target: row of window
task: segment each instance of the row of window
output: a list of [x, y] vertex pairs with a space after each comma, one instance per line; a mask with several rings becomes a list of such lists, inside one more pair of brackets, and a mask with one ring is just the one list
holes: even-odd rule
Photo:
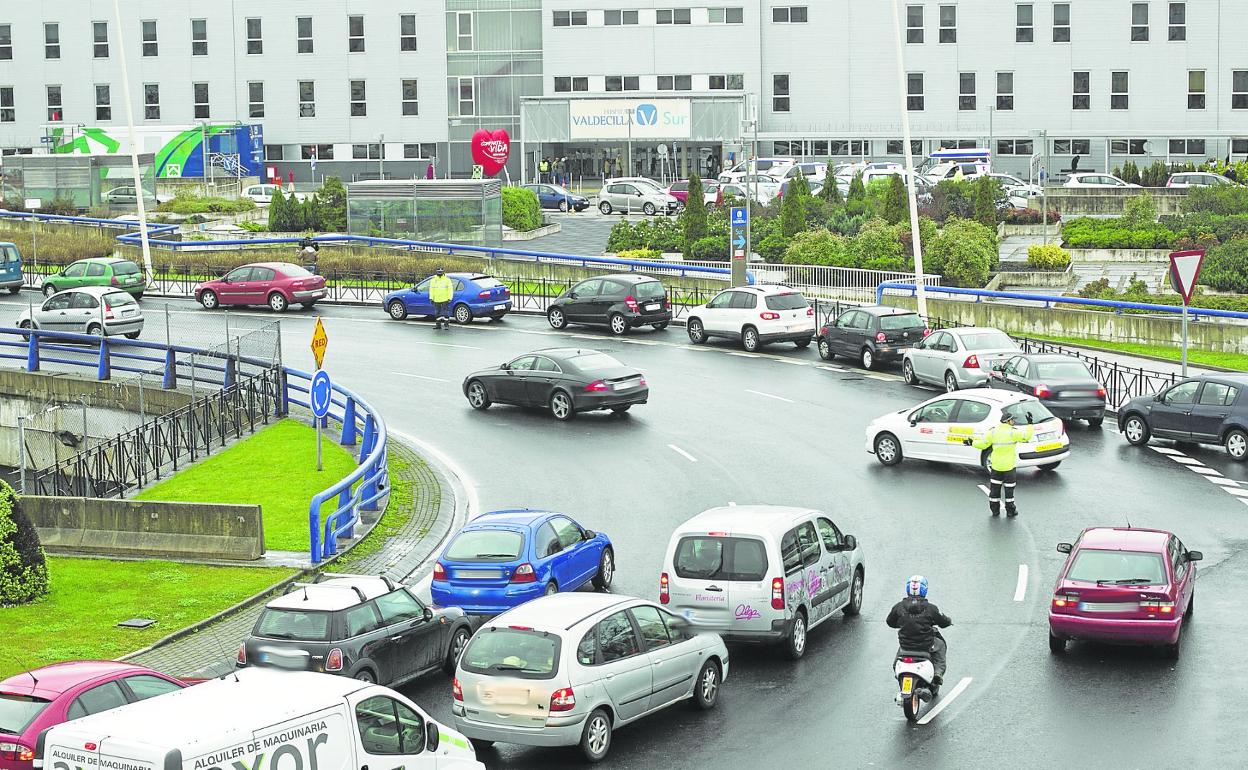
[[[773, 152], [776, 156], [820, 158], [841, 156], [868, 157], [872, 156], [872, 140], [865, 139], [819, 140], [794, 139], [773, 141]], [[1092, 139], [1054, 139], [1050, 141], [1051, 154], [1057, 156], [1087, 156], [1092, 154], [1093, 144]], [[1183, 155], [1205, 157], [1210, 146], [1206, 139], [1191, 138], [1187, 139], [1167, 139], [1168, 154], [1174, 156]], [[1006, 156], [1031, 156], [1036, 150], [1036, 143], [1033, 139], [996, 139], [995, 154]], [[1149, 155], [1149, 141], [1142, 138], [1109, 139], [1111, 155]], [[981, 139], [944, 139], [931, 142], [932, 149], [968, 149], [984, 146]], [[894, 156], [903, 154], [904, 143], [902, 139], [884, 140], [884, 155]], [[1231, 139], [1230, 153], [1234, 155], [1248, 154], [1248, 138]], [[924, 140], [911, 140], [911, 155], [924, 156]], [[877, 141], [875, 148], [880, 149]]]
[[[727, 73], [704, 75], [655, 75], [655, 91], [694, 91], [693, 79], [697, 76], [700, 86], [704, 81], [706, 90], [744, 90], [744, 73]], [[588, 76], [556, 76], [553, 81], [555, 93], [565, 93], [586, 92], [590, 90]], [[610, 92], [640, 91], [640, 76], [607, 75], [604, 79], [604, 90]]]
[[[1051, 3], [1052, 42], [1071, 42], [1071, 3], [1067, 2]], [[1016, 3], [1015, 42], [1028, 43], [1035, 41], [1035, 3]], [[1150, 40], [1149, 11], [1149, 2], [1133, 2], [1131, 6], [1130, 28], [1129, 39], [1133, 42], [1146, 42]], [[957, 43], [957, 5], [938, 5], [938, 43]], [[920, 44], [925, 42], [925, 8], [921, 5], [907, 5], [906, 43]], [[1186, 2], [1168, 2], [1168, 41], [1186, 41]]]
[[[299, 146], [301, 160], [315, 159], [319, 161], [334, 160], [334, 144], [305, 144]], [[402, 153], [402, 159], [433, 159], [436, 155], [436, 143], [404, 143]], [[379, 143], [351, 144], [352, 160], [382, 160], [383, 145]], [[269, 161], [280, 161], [285, 159], [285, 145], [264, 145], [265, 159]]]
[[[654, 23], [658, 25], [691, 25], [694, 18], [693, 7], [661, 8], [654, 10]], [[708, 24], [744, 24], [744, 8], [740, 6], [717, 6], [706, 8]], [[589, 10], [557, 10], [552, 12], [552, 23], [554, 27], [568, 27], [589, 26]], [[771, 9], [773, 23], [804, 23], [808, 21], [808, 6], [775, 6]], [[631, 26], [640, 24], [640, 10], [604, 10], [602, 23], [606, 26]]]

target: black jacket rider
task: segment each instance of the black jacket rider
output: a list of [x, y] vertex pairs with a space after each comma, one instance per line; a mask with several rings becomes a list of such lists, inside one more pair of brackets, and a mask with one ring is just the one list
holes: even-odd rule
[[889, 627], [898, 629], [899, 643], [902, 649], [927, 651], [932, 649], [933, 640], [940, 636], [937, 627], [944, 628], [950, 626], [952, 622], [950, 618], [940, 612], [937, 606], [920, 597], [906, 597], [892, 608], [886, 620]]

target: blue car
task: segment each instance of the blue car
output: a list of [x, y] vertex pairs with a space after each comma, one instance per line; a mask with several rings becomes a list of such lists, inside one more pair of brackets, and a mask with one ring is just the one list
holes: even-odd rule
[[435, 563], [432, 580], [431, 593], [434, 604], [444, 607], [458, 607], [472, 615], [496, 615], [537, 597], [558, 592], [574, 591], [588, 583], [600, 590], [607, 590], [611, 584], [615, 568], [613, 549], [608, 536], [584, 528], [564, 514], [547, 511], [521, 510], [502, 510], [484, 514], [473, 520], [451, 539]]
[[15, 294], [19, 293], [24, 283], [24, 277], [22, 273], [22, 261], [20, 253], [16, 245], [10, 242], [0, 242], [0, 289], [8, 289], [10, 293]]
[[[509, 288], [491, 276], [472, 273], [447, 273], [455, 283], [455, 290], [451, 304], [451, 313], [455, 321], [461, 324], [467, 324], [477, 317], [488, 317], [495, 321], [500, 320], [513, 308]], [[392, 292], [384, 296], [383, 307], [389, 316], [396, 320], [404, 320], [410, 315], [432, 317], [435, 311], [429, 296], [430, 275], [413, 287]]]
[[524, 188], [532, 191], [537, 194], [540, 207], [544, 209], [556, 209], [563, 211], [574, 210], [578, 212], [585, 210], [590, 205], [587, 197], [572, 193], [559, 185], [543, 183], [525, 184]]

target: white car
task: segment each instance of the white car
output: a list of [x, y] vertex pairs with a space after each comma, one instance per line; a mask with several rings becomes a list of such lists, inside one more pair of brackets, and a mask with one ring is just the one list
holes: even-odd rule
[[529, 601], [485, 623], [472, 638], [459, 660], [453, 685], [452, 717], [455, 727], [479, 746], [499, 742], [538, 746], [578, 746], [590, 763], [602, 760], [609, 752], [613, 730], [682, 701], [690, 700], [701, 710], [713, 709], [729, 669], [729, 653], [718, 634], [692, 632], [690, 624], [650, 601], [612, 594], [573, 592], [553, 594]]
[[1135, 188], [1141, 188], [1141, 185], [1127, 182], [1110, 174], [1094, 172], [1070, 174], [1064, 186], [1068, 188], [1094, 188], [1109, 189], [1118, 188], [1122, 189]]
[[1236, 184], [1231, 179], [1219, 174], [1208, 172], [1183, 172], [1170, 175], [1165, 187], [1176, 189], [1185, 189], [1195, 187], [1205, 187]]
[[775, 166], [766, 173], [770, 176], [777, 178], [782, 182], [792, 179], [800, 173], [806, 177], [809, 182], [821, 182], [826, 178], [828, 166], [825, 162], [801, 162], [792, 165], [784, 166]]
[[744, 505], [708, 509], [679, 526], [670, 539], [659, 584], [660, 603], [698, 628], [714, 629], [728, 641], [779, 644], [788, 658], [796, 661], [805, 654], [807, 632], [840, 612], [851, 617], [861, 611], [865, 571], [863, 551], [853, 535], [843, 534], [826, 513], [805, 508], [764, 505]]
[[745, 160], [738, 163], [731, 168], [721, 173], [717, 179], [722, 183], [730, 183], [739, 184], [743, 177], [753, 173], [764, 174], [774, 174], [787, 167], [796, 164], [795, 158], [787, 158], [773, 157], [771, 158], [759, 158], [754, 161]]
[[1041, 196], [1044, 192], [1040, 186], [1028, 183], [1012, 175], [1000, 172], [992, 172], [987, 175], [998, 180], [1004, 190], [1012, 197], [1024, 198]]
[[902, 375], [906, 384], [915, 385], [922, 383], [941, 385], [950, 392], [963, 388], [984, 386], [990, 378], [993, 364], [1018, 354], [1020, 350], [1016, 342], [1001, 330], [985, 327], [959, 327], [932, 332], [917, 345], [906, 350], [902, 361]]
[[778, 197], [782, 188], [781, 179], [765, 174], [744, 175], [735, 184], [747, 190], [753, 187], [755, 198], [760, 204], [767, 205]]
[[40, 307], [23, 309], [17, 324], [19, 328], [103, 336], [124, 335], [131, 339], [138, 339], [144, 326], [143, 312], [135, 299], [128, 291], [110, 286], [84, 286], [54, 293], [42, 302]]
[[714, 337], [740, 340], [744, 351], [755, 352], [767, 343], [788, 341], [794, 342], [799, 349], [805, 349], [813, 340], [816, 322], [815, 312], [803, 295], [788, 286], [778, 285], [751, 285], [731, 288], [721, 292], [708, 303], [691, 309], [687, 317], [687, 333], [692, 343], [701, 344]]
[[[104, 202], [110, 204], [137, 204], [138, 200], [135, 187], [131, 185], [113, 188], [107, 191], [103, 195]], [[171, 196], [158, 194], [154, 195], [146, 190], [143, 190], [143, 199], [145, 203], [165, 203], [173, 200]]]
[[1003, 412], [1014, 416], [1016, 427], [1032, 427], [1032, 440], [1017, 445], [1018, 467], [1036, 467], [1052, 471], [1070, 454], [1069, 440], [1063, 423], [1033, 396], [1015, 392], [978, 388], [936, 396], [914, 407], [887, 414], [871, 422], [866, 429], [866, 450], [887, 466], [895, 465], [905, 458], [920, 459], [987, 468], [991, 450], [981, 450], [966, 445], [965, 440], [979, 438], [998, 425]]
[[284, 196], [289, 199], [293, 195], [294, 199], [302, 203], [308, 196], [304, 193], [290, 191], [280, 185], [266, 183], [250, 186], [244, 189], [241, 197], [248, 198], [258, 205], [270, 205], [275, 191], [281, 190]]

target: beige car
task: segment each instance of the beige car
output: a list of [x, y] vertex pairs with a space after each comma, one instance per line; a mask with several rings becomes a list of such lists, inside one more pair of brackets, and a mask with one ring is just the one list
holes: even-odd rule
[[611, 181], [603, 187], [599, 194], [599, 209], [603, 214], [620, 213], [642, 213], [649, 216], [659, 213], [672, 214], [681, 206], [679, 200], [661, 190], [640, 182], [626, 181]]

